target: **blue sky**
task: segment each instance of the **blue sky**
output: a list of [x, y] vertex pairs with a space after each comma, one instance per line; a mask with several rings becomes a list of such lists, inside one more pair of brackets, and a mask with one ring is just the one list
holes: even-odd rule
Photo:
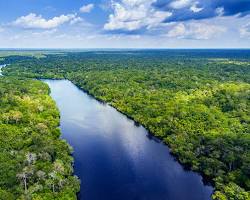
[[92, 1], [88, 0], [7, 0], [9, 1], [0, 0], [0, 48], [250, 48], [250, 0], [96, 0]]

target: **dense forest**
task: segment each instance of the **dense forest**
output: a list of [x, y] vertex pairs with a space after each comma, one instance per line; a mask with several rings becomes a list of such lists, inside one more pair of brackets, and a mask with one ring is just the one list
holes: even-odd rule
[[151, 133], [160, 138], [169, 146], [173, 154], [178, 157], [179, 161], [192, 169], [201, 173], [215, 185], [214, 200], [250, 200], [250, 54], [249, 50], [159, 50], [147, 51], [119, 51], [73, 52], [49, 55], [41, 58], [13, 56], [5, 57], [2, 63], [11, 64], [3, 70], [5, 75], [15, 77], [68, 79], [98, 99], [108, 103], [146, 127]]
[[0, 200], [29, 199], [44, 200], [61, 199], [76, 199], [76, 194], [79, 189], [79, 183], [78, 178], [72, 175], [73, 171], [72, 165], [73, 159], [71, 155], [72, 151], [71, 147], [64, 141], [59, 138], [60, 134], [59, 125], [59, 113], [54, 102], [49, 95], [49, 89], [47, 85], [39, 81], [6, 77], [0, 77], [0, 178]]

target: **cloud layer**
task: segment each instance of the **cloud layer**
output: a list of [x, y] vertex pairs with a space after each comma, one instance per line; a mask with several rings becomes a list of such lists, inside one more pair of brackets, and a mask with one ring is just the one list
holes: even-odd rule
[[238, 14], [241, 16], [244, 16], [250, 13], [250, 1], [246, 0], [157, 0], [154, 4], [155, 7], [160, 10], [164, 10], [169, 11], [170, 9], [172, 13], [173, 13], [171, 17], [167, 19], [166, 18], [166, 22], [177, 21], [184, 21], [192, 19], [196, 19], [197, 20], [201, 19], [205, 19], [217, 16], [230, 16]]
[[[39, 47], [43, 46], [58, 47], [75, 47], [79, 48], [96, 47], [155, 47], [163, 48], [180, 47], [190, 48], [195, 47], [210, 48], [218, 47], [222, 48], [227, 47], [249, 47], [250, 37], [250, 0], [109, 0], [105, 1], [101, 0], [97, 0], [94, 4], [84, 4], [81, 8], [77, 2], [58, 6], [56, 2], [50, 1], [50, 10], [41, 6], [30, 13], [25, 10], [18, 16], [6, 7], [6, 12], [1, 14], [10, 13], [1, 19], [0, 24], [0, 43], [2, 47], [9, 47], [9, 43], [14, 47]], [[19, 5], [19, 0], [13, 0]]]
[[112, 3], [112, 7], [114, 11], [114, 13], [109, 15], [109, 20], [107, 21], [109, 22], [104, 25], [104, 29], [113, 31], [116, 30], [133, 31], [144, 28], [149, 29], [158, 25], [167, 18], [171, 16], [171, 12], [165, 11], [156, 10], [152, 5], [155, 1], [156, 0], [123, 0], [120, 2], [114, 2]]
[[245, 25], [243, 25], [240, 29], [240, 36], [244, 38], [245, 37], [250, 38], [250, 23], [249, 23]]
[[190, 39], [203, 40], [207, 40], [215, 37], [226, 31], [226, 28], [222, 26], [208, 24], [206, 23], [192, 22], [190, 23], [185, 24], [183, 23], [179, 23], [171, 28], [169, 32], [168, 32], [166, 36], [171, 37], [183, 39]]
[[[108, 22], [104, 25], [104, 29], [110, 31], [122, 31], [135, 32], [144, 29], [148, 30], [153, 28], [160, 27], [173, 22], [183, 22], [192, 20], [196, 20], [209, 19], [215, 17], [231, 16], [236, 15], [239, 17], [242, 17], [250, 14], [250, 0], [113, 0], [112, 3], [112, 7], [113, 13], [109, 15]], [[218, 33], [223, 31], [217, 27], [210, 27], [213, 33], [216, 29]], [[203, 26], [199, 25], [197, 30], [206, 29], [204, 24]], [[177, 29], [180, 29], [182, 25], [178, 25]], [[184, 27], [190, 29], [190, 27]]]
[[87, 13], [91, 12], [94, 7], [94, 4], [86, 4], [88, 5], [84, 5], [78, 10], [82, 13]]
[[63, 15], [57, 16], [59, 17], [54, 17], [51, 19], [46, 20], [40, 15], [38, 15], [34, 13], [31, 13], [25, 16], [22, 16], [18, 18], [13, 22], [12, 21], [12, 25], [23, 28], [28, 29], [52, 29], [57, 27], [67, 22], [69, 22], [73, 20], [76, 20], [77, 18], [75, 14]]

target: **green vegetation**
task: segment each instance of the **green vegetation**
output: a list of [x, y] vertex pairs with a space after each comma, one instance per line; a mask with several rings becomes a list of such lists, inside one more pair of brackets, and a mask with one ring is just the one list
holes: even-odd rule
[[4, 60], [4, 57], [13, 56], [31, 57], [40, 58], [44, 58], [47, 56], [45, 55], [54, 54], [62, 54], [62, 52], [49, 51], [43, 50], [28, 50], [24, 51], [14, 50], [7, 50], [9, 51], [4, 50], [0, 50], [0, 61]]
[[138, 51], [69, 53], [65, 56], [57, 55], [49, 55], [45, 58], [39, 59], [22, 59], [6, 57], [12, 64], [4, 69], [4, 74], [11, 76], [17, 76], [37, 78], [67, 78], [97, 98], [110, 104], [143, 125], [153, 134], [164, 140], [170, 147], [173, 153], [179, 158], [180, 162], [201, 173], [213, 181], [216, 190], [212, 198], [218, 200], [250, 200], [250, 194], [250, 66], [250, 60], [249, 51], [239, 50], [229, 51], [182, 50], [178, 51]]
[[49, 89], [47, 85], [39, 81], [32, 80], [1, 77], [0, 80], [0, 178], [0, 200], [29, 199], [41, 200], [64, 199], [76, 199], [76, 193], [79, 189], [79, 182], [77, 178], [71, 174], [73, 171], [72, 166], [73, 159], [70, 154], [72, 150], [68, 144], [59, 138], [60, 134], [59, 125], [59, 113], [55, 104], [49, 96]]
[[36, 51], [0, 51], [0, 59], [2, 60], [5, 58], [3, 57], [12, 56], [24, 56], [31, 57], [42, 58], [47, 57], [43, 54], [46, 52]]

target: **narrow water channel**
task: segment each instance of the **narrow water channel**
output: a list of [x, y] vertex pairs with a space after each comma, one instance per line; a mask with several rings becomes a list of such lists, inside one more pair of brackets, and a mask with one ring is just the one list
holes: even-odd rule
[[81, 179], [81, 190], [79, 195], [79, 199], [84, 200], [209, 200], [213, 189], [212, 187], [204, 185], [202, 181], [202, 177], [196, 173], [189, 171], [185, 171], [181, 165], [170, 155], [168, 147], [153, 137], [149, 135], [146, 129], [141, 126], [137, 126], [134, 122], [108, 105], [99, 102], [78, 88], [68, 80], [45, 80], [51, 90], [51, 96], [56, 102], [61, 114], [61, 122], [62, 138], [66, 139], [70, 145], [75, 149], [73, 154], [75, 162], [74, 169], [75, 174]]
[[6, 66], [5, 63], [4, 65], [0, 65], [0, 76], [4, 76], [2, 74], [2, 68]]

